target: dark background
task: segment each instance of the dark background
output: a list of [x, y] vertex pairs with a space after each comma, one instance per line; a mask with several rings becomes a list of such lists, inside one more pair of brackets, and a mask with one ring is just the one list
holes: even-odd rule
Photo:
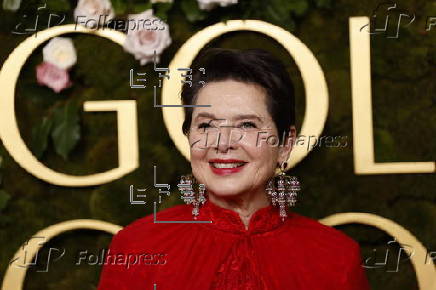
[[[16, 88], [16, 113], [21, 134], [28, 145], [44, 164], [53, 169], [70, 174], [81, 175], [105, 171], [117, 166], [117, 143], [116, 116], [112, 113], [86, 113], [80, 108], [85, 100], [133, 99], [137, 100], [140, 156], [140, 167], [125, 177], [104, 185], [81, 188], [55, 186], [35, 178], [19, 166], [1, 144], [0, 191], [0, 273], [2, 278], [10, 260], [21, 245], [39, 230], [60, 222], [75, 219], [97, 219], [124, 226], [152, 212], [157, 190], [153, 186], [153, 165], [157, 165], [158, 183], [170, 183], [172, 194], [160, 205], [160, 209], [182, 203], [176, 186], [181, 175], [190, 172], [190, 165], [173, 144], [164, 125], [161, 110], [153, 107], [153, 87], [158, 79], [152, 64], [141, 67], [137, 61], [120, 46], [106, 39], [84, 34], [61, 35], [72, 38], [78, 55], [78, 62], [69, 73], [74, 85], [58, 94], [36, 83], [35, 67], [42, 62], [42, 44], [32, 55], [22, 69]], [[348, 19], [353, 16], [370, 16], [381, 1], [282, 0], [264, 1], [241, 1], [238, 5], [206, 12], [198, 10], [195, 0], [182, 0], [172, 4], [152, 4], [156, 14], [169, 23], [172, 45], [163, 52], [159, 66], [167, 66], [181, 45], [196, 32], [209, 25], [229, 19], [261, 19], [285, 28], [303, 41], [313, 52], [325, 73], [329, 91], [329, 114], [322, 136], [347, 136], [347, 147], [317, 147], [289, 173], [299, 178], [303, 188], [294, 211], [317, 220], [340, 211], [373, 213], [392, 220], [406, 228], [430, 251], [436, 251], [436, 179], [434, 174], [408, 174], [356, 175], [353, 168], [351, 92]], [[398, 7], [416, 15], [415, 21], [408, 26], [401, 25], [398, 38], [389, 38], [387, 34], [372, 35], [371, 42], [372, 94], [376, 162], [436, 161], [436, 97], [435, 93], [436, 29], [425, 32], [427, 16], [436, 16], [436, 5], [431, 1], [417, 0], [413, 1], [397, 1]], [[63, 234], [48, 242], [40, 252], [38, 266], [29, 268], [24, 289], [96, 289], [101, 266], [75, 265], [81, 250], [97, 254], [109, 245], [112, 236], [103, 232], [82, 230]], [[284, 61], [295, 84], [297, 96], [297, 128], [301, 127], [304, 110], [304, 91], [299, 72], [290, 56], [279, 44], [263, 35], [251, 32], [234, 32], [213, 41], [209, 46], [233, 48], [266, 48]], [[401, 262], [399, 272], [388, 272], [396, 267], [392, 260], [386, 267], [366, 270], [373, 289], [418, 289], [415, 273], [410, 261]], [[24, 1], [17, 12], [0, 10], [0, 64], [28, 36], [11, 33], [23, 13], [29, 13], [38, 6], [38, 1]], [[388, 242], [394, 239], [378, 229], [362, 225], [354, 224], [336, 227], [360, 243], [364, 259], [372, 256], [374, 248], [378, 251], [377, 258], [382, 259]], [[63, 149], [49, 134], [41, 140], [42, 120], [52, 118], [67, 105], [77, 109], [60, 120], [70, 124], [65, 131], [68, 142]], [[112, 1], [118, 19], [125, 19], [127, 14], [140, 12], [152, 6], [141, 1]], [[76, 1], [47, 1], [49, 12], [67, 13], [66, 23], [72, 23]], [[146, 205], [130, 205], [129, 200], [129, 185], [139, 188], [148, 188], [149, 198]], [[148, 76], [146, 89], [130, 89], [128, 72], [131, 68]], [[49, 247], [65, 249], [65, 256], [51, 263], [48, 273], [42, 272]], [[75, 130], [81, 131], [77, 139], [72, 137]]]

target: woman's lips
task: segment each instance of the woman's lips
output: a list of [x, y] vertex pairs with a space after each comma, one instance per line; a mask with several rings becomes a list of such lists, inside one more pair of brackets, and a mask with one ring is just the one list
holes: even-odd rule
[[242, 165], [237, 167], [231, 168], [217, 168], [213, 166], [212, 161], [211, 163], [210, 161], [209, 166], [214, 174], [221, 175], [226, 175], [239, 172], [245, 167], [247, 163], [245, 163]]

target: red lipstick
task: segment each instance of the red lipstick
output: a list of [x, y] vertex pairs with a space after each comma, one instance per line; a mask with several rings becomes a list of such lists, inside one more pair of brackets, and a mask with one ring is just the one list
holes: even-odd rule
[[[218, 175], [226, 175], [239, 172], [243, 169], [247, 162], [237, 159], [212, 159], [208, 161], [212, 172]], [[237, 167], [229, 168], [217, 168], [213, 166], [213, 163], [243, 163]]]

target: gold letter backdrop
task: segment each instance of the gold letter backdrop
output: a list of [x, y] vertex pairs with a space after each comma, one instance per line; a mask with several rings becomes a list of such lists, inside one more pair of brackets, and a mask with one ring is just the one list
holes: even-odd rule
[[[84, 107], [85, 111], [116, 111], [118, 115], [118, 145], [120, 156], [119, 167], [108, 172], [81, 177], [68, 175], [56, 172], [46, 167], [33, 156], [22, 140], [16, 122], [14, 106], [14, 89], [22, 66], [35, 48], [48, 39], [62, 34], [76, 32], [93, 34], [107, 38], [121, 45], [126, 35], [115, 31], [94, 31], [79, 27], [75, 30], [74, 25], [65, 25], [48, 29], [39, 33], [39, 38], [30, 36], [14, 50], [6, 61], [0, 73], [0, 87], [4, 88], [4, 92], [0, 97], [0, 137], [13, 158], [31, 174], [50, 183], [65, 186], [84, 186], [102, 184], [119, 178], [138, 167], [138, 145], [135, 101], [109, 101], [85, 102]], [[193, 36], [179, 49], [170, 65], [170, 70], [190, 66], [195, 56], [205, 44], [212, 39], [230, 31], [247, 30], [263, 33], [273, 38], [284, 46], [295, 60], [301, 72], [306, 92], [306, 111], [301, 134], [320, 136], [327, 116], [328, 106], [327, 87], [323, 72], [316, 59], [309, 49], [297, 38], [288, 32], [278, 27], [262, 21], [254, 20], [241, 21], [234, 20], [207, 27]], [[415, 252], [411, 259], [416, 271], [418, 283], [421, 289], [436, 289], [435, 277], [436, 273], [432, 259], [426, 264], [421, 263], [427, 255], [427, 251], [419, 241], [408, 231], [392, 221], [376, 215], [363, 213], [339, 213], [319, 220], [325, 224], [332, 226], [350, 223], [358, 223], [373, 226], [385, 231], [396, 238], [398, 242], [411, 245]], [[99, 230], [114, 234], [122, 227], [102, 221], [84, 219], [66, 221], [43, 229], [34, 235], [45, 237], [45, 242], [64, 232], [79, 229], [88, 229]], [[163, 107], [164, 120], [170, 135], [177, 147], [188, 160], [189, 146], [181, 132], [181, 126], [184, 115], [182, 108]], [[27, 269], [11, 263], [6, 272], [2, 286], [3, 290], [21, 290]], [[179, 93], [182, 86], [174, 80], [165, 80], [162, 95], [162, 104], [180, 104]], [[297, 147], [290, 155], [290, 168], [301, 161], [309, 153]], [[27, 258], [31, 260], [43, 245], [31, 239], [26, 247]], [[24, 243], [15, 254], [11, 261], [15, 261], [24, 255]]]
[[371, 89], [371, 73], [370, 50], [370, 34], [366, 31], [361, 29], [363, 26], [368, 25], [369, 20], [368, 17], [352, 17], [349, 22], [350, 38], [350, 51], [351, 69], [352, 91], [353, 140], [354, 164], [356, 174], [384, 174], [425, 173], [435, 173], [436, 169], [436, 162], [432, 161], [428, 162], [385, 162], [381, 163], [375, 162], [374, 153], [373, 116], [372, 112]]

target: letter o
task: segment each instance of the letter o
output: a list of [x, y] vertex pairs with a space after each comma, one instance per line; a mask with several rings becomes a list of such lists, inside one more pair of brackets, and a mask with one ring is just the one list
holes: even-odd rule
[[[89, 29], [97, 29], [98, 27], [97, 21], [94, 19], [88, 19], [85, 24], [85, 27]], [[90, 26], [89, 27], [88, 22], [92, 22], [93, 24]]]
[[[428, 263], [424, 264], [425, 259], [427, 255], [427, 249], [406, 229], [400, 225], [386, 218], [374, 214], [350, 212], [348, 213], [340, 213], [334, 214], [319, 220], [322, 223], [329, 226], [334, 226], [352, 223], [355, 223], [367, 225], [379, 228], [395, 238], [398, 243], [410, 245], [417, 252], [411, 255], [411, 262], [415, 270], [417, 280], [419, 288], [423, 290], [430, 289], [436, 289], [436, 273], [435, 266], [432, 260]], [[411, 254], [407, 248], [405, 248], [407, 253]]]
[[91, 254], [88, 255], [87, 260], [88, 265], [94, 265], [98, 264], [99, 260], [99, 257], [96, 255], [91, 253]]
[[[45, 237], [45, 243], [55, 236], [65, 232], [80, 229], [87, 229], [103, 231], [114, 235], [123, 227], [102, 221], [89, 219], [79, 219], [77, 220], [71, 220], [52, 225], [38, 232], [32, 236]], [[2, 285], [2, 290], [21, 290], [23, 286], [25, 277], [27, 271], [27, 267], [18, 267], [10, 263], [5, 274]], [[14, 261], [25, 255], [27, 259], [32, 260], [42, 246], [35, 239], [31, 239], [28, 243], [23, 244], [17, 251], [11, 261]], [[87, 257], [86, 262], [89, 263], [89, 257]]]

